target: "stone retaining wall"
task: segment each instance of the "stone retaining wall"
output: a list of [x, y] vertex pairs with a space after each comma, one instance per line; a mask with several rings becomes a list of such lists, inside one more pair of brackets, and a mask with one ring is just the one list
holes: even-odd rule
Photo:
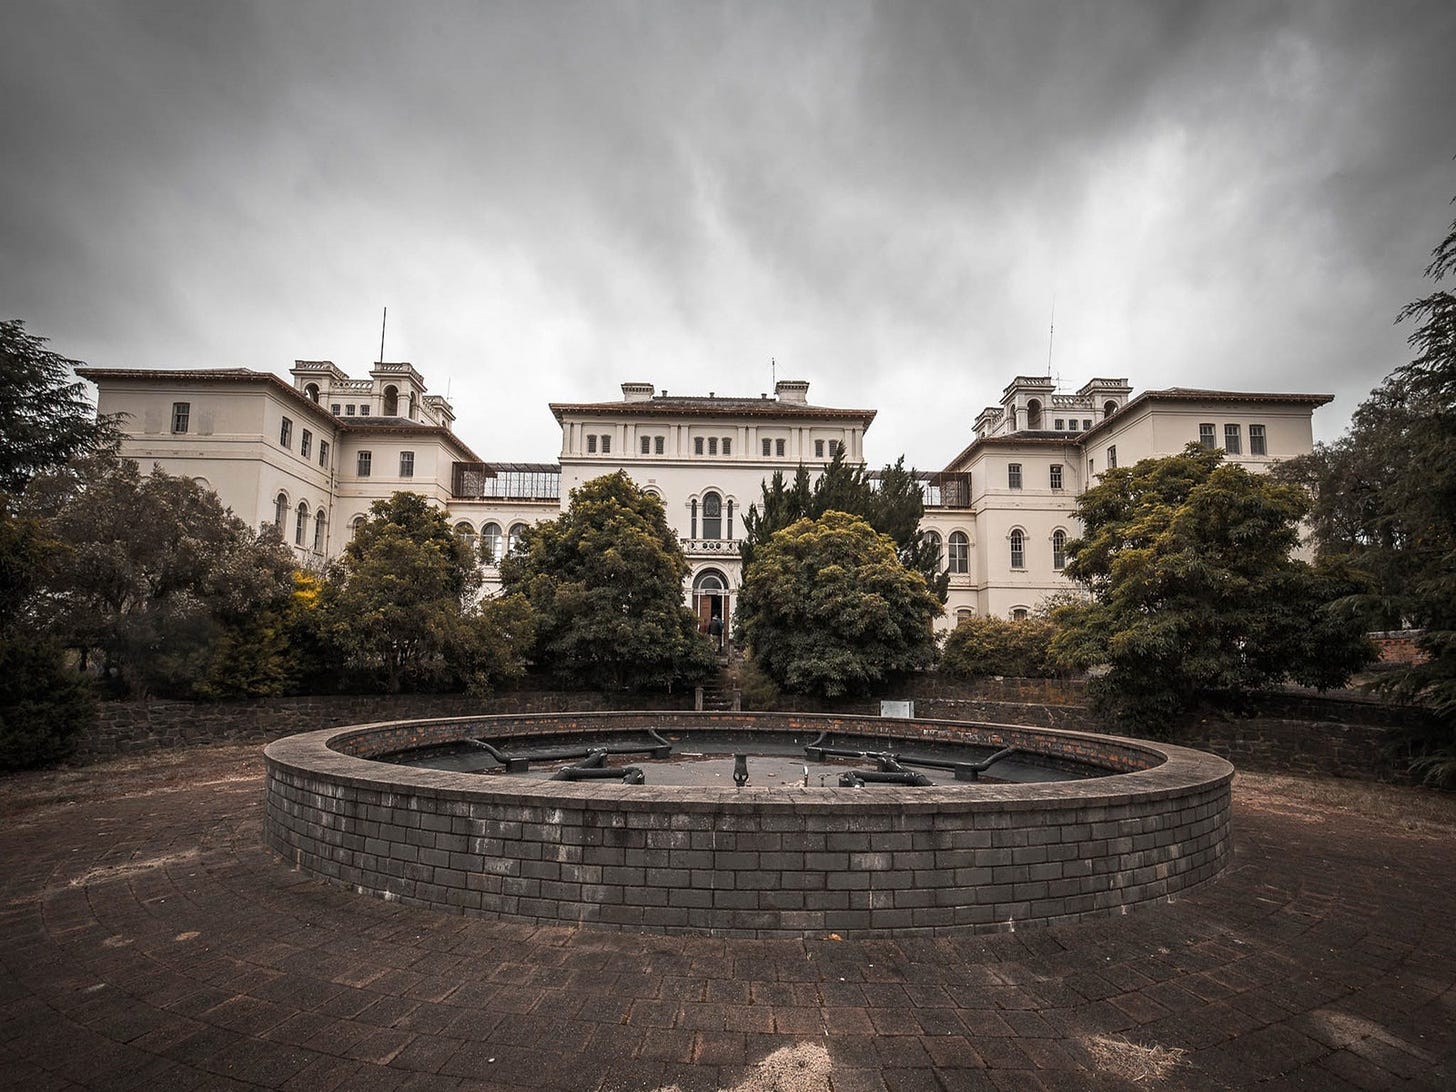
[[[270, 846], [306, 873], [385, 898], [467, 913], [656, 931], [779, 936], [987, 931], [1100, 916], [1164, 899], [1214, 877], [1228, 858], [1231, 766], [1215, 757], [1161, 744], [1018, 727], [839, 716], [665, 713], [639, 712], [393, 723], [317, 732], [275, 741], [266, 750], [265, 836]], [[367, 757], [403, 745], [425, 745], [461, 737], [627, 730], [632, 728], [791, 732], [806, 742], [821, 731], [1008, 744], [1098, 760], [1127, 771], [1096, 779], [1029, 785], [882, 786], [857, 790], [815, 787], [730, 789], [551, 782], [393, 766]]]

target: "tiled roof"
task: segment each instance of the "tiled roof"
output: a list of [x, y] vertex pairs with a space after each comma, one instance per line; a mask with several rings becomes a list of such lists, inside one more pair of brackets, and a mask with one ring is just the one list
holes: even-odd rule
[[644, 416], [655, 417], [680, 416], [709, 417], [738, 416], [796, 419], [860, 420], [866, 428], [876, 415], [874, 410], [825, 407], [781, 401], [777, 399], [679, 396], [657, 396], [650, 400], [589, 403], [551, 403], [550, 408], [559, 423], [565, 414]]

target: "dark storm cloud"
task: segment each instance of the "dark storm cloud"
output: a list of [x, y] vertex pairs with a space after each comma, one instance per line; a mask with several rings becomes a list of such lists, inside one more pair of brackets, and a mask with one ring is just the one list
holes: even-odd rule
[[104, 364], [287, 367], [294, 357], [328, 357], [357, 372], [377, 353], [379, 306], [390, 305], [389, 358], [409, 358], [458, 404], [460, 432], [490, 457], [549, 458], [557, 441], [546, 400], [611, 397], [622, 379], [649, 379], [676, 392], [768, 390], [770, 368], [812, 379], [815, 400], [879, 408], [869, 456], [936, 465], [962, 446], [972, 418], [1012, 374], [1044, 371], [1052, 299], [1058, 320], [1053, 368], [1073, 387], [1092, 374], [1126, 375], [1138, 388], [1173, 384], [1334, 391], [1341, 400], [1318, 424], [1331, 436], [1366, 390], [1405, 355], [1391, 316], [1420, 289], [1425, 255], [1450, 217], [1456, 18], [1448, 4], [1159, 3], [1136, 4], [35, 4], [11, 11], [0, 60], [0, 304], [68, 353]]

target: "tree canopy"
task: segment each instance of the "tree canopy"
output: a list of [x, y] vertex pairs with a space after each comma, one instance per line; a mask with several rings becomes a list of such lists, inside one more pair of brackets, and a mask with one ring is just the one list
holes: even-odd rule
[[817, 480], [812, 480], [806, 466], [798, 466], [791, 484], [779, 470], [762, 485], [760, 502], [750, 507], [744, 517], [745, 538], [739, 548], [745, 569], [752, 564], [757, 549], [776, 533], [803, 518], [815, 519], [830, 511], [846, 512], [864, 519], [874, 530], [891, 538], [901, 563], [922, 574], [941, 604], [948, 596], [949, 572], [942, 569], [938, 546], [919, 531], [924, 511], [923, 491], [913, 469], [905, 469], [903, 456], [873, 479], [863, 466], [847, 464], [841, 447]]
[[759, 545], [745, 570], [737, 618], [756, 665], [785, 690], [831, 697], [866, 692], [892, 675], [929, 666], [936, 655], [932, 626], [942, 607], [923, 575], [902, 565], [893, 540], [856, 515], [831, 510], [814, 519], [800, 518]]
[[18, 493], [34, 475], [111, 443], [116, 438], [114, 423], [104, 418], [99, 421], [84, 394], [84, 384], [72, 377], [72, 369], [80, 364], [46, 349], [46, 340], [26, 332], [22, 321], [0, 321], [0, 492]]
[[536, 662], [564, 685], [608, 690], [659, 689], [697, 682], [712, 671], [715, 661], [711, 643], [698, 633], [696, 617], [683, 601], [683, 581], [690, 569], [659, 499], [637, 487], [623, 472], [592, 479], [571, 492], [567, 510], [559, 517], [525, 530], [519, 549], [501, 561], [500, 572], [504, 591], [524, 596], [534, 608], [537, 625]]
[[1084, 535], [1068, 544], [1067, 574], [1091, 592], [1091, 602], [1058, 608], [1054, 617], [1063, 628], [1053, 641], [1053, 656], [1074, 667], [1107, 669], [1092, 681], [1092, 693], [1099, 706], [1132, 728], [1164, 729], [1204, 691], [1240, 692], [1287, 678], [1322, 689], [1342, 684], [1374, 654], [1358, 623], [1331, 604], [1360, 589], [1360, 579], [1345, 566], [1313, 566], [1292, 556], [1307, 503], [1301, 489], [1223, 462], [1223, 453], [1190, 444], [1183, 453], [1110, 470], [1078, 500]]

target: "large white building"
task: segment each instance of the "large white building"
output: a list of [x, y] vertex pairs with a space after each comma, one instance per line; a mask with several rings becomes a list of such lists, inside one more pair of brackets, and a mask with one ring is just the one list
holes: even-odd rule
[[[738, 554], [744, 514], [774, 470], [820, 469], [841, 451], [848, 462], [863, 465], [864, 437], [876, 411], [812, 405], [804, 380], [784, 380], [759, 397], [671, 396], [646, 382], [624, 382], [620, 401], [551, 404], [562, 438], [558, 463], [486, 463], [453, 433], [453, 411], [409, 363], [376, 363], [366, 379], [351, 379], [329, 361], [297, 361], [291, 386], [271, 373], [240, 369], [172, 371], [83, 367], [78, 374], [97, 384], [99, 412], [125, 414], [123, 454], [211, 486], [240, 518], [254, 526], [277, 524], [304, 564], [320, 564], [338, 553], [373, 501], [403, 489], [421, 493], [447, 512], [460, 534], [479, 546], [488, 590], [498, 588], [497, 563], [526, 525], [556, 516], [568, 491], [593, 477], [620, 470], [661, 499], [692, 567], [685, 593], [705, 624], [715, 614], [729, 624], [742, 570]], [[1178, 451], [1191, 441], [1226, 450], [1229, 458], [1256, 469], [1312, 449], [1311, 412], [1331, 400], [1328, 395], [1239, 393], [1176, 388], [1133, 393], [1124, 379], [1093, 379], [1073, 394], [1059, 394], [1049, 377], [1017, 377], [1004, 390], [1001, 404], [981, 411], [968, 446], [941, 472], [925, 475], [925, 533], [937, 539], [951, 586], [943, 626], [972, 614], [1024, 615], [1049, 596], [1073, 590], [1062, 574], [1066, 542], [1076, 536], [1075, 498], [1104, 469]]]

